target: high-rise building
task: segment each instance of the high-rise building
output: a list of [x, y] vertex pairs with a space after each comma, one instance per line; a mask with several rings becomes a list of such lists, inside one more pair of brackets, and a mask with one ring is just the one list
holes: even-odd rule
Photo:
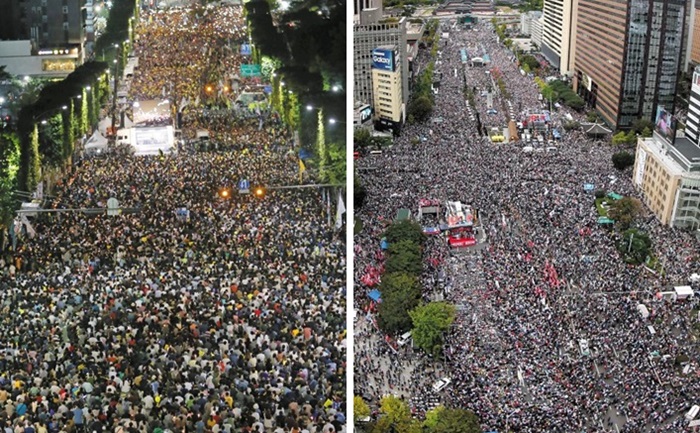
[[366, 22], [354, 25], [353, 34], [354, 80], [354, 101], [362, 103], [374, 104], [372, 77], [372, 53], [376, 48], [384, 46], [396, 46], [399, 59], [397, 67], [400, 71], [401, 81], [401, 94], [402, 104], [406, 105], [409, 92], [409, 68], [407, 52], [407, 23], [405, 17], [397, 18], [390, 17], [371, 22]]
[[528, 35], [528, 36], [532, 34], [532, 22], [538, 19], [542, 16], [542, 11], [529, 11], [531, 12], [523, 13], [521, 16], [520, 33], [524, 35]]
[[543, 36], [544, 17], [541, 13], [537, 18], [532, 20], [530, 23], [531, 39], [531, 43], [535, 46], [539, 48], [542, 46]]
[[690, 12], [689, 34], [687, 40], [687, 45], [689, 49], [689, 53], [687, 55], [687, 64], [691, 63], [696, 65], [700, 64], [700, 2], [694, 0], [690, 0], [694, 5]]
[[687, 119], [685, 132], [685, 136], [695, 144], [700, 146], [700, 67], [696, 67], [693, 76], [690, 95]]
[[3, 12], [0, 19], [0, 40], [31, 40], [34, 49], [61, 48], [83, 44], [85, 37], [83, 14], [83, 7], [87, 0], [0, 0], [0, 6]]
[[397, 67], [400, 62], [400, 57], [396, 46], [382, 46], [373, 50], [372, 55], [372, 67], [373, 105], [378, 122], [387, 128], [398, 130], [403, 122], [405, 113], [405, 108], [403, 104], [401, 70]]
[[574, 22], [574, 9], [573, 0], [545, 0], [543, 10], [544, 23], [543, 21], [541, 52], [548, 61], [564, 75], [569, 74], [573, 67], [573, 54], [574, 40], [572, 31], [572, 27]]
[[639, 188], [643, 200], [663, 224], [694, 230], [700, 229], [700, 67], [696, 67], [693, 75], [689, 106], [688, 118], [685, 131], [680, 131], [676, 134], [674, 121], [666, 122], [661, 116], [657, 119], [655, 131], [652, 137], [638, 140], [633, 179], [635, 186]]
[[667, 113], [673, 113], [677, 79], [682, 66], [683, 55], [682, 50], [687, 4], [686, 0], [579, 0], [577, 9], [576, 44], [574, 64], [574, 89], [589, 102], [610, 126], [626, 129], [638, 118], [655, 119], [659, 106]]
[[23, 1], [11, 0], [0, 0], [0, 10], [3, 10], [0, 14], [0, 40], [24, 40], [29, 39], [29, 31], [26, 25], [26, 13]]

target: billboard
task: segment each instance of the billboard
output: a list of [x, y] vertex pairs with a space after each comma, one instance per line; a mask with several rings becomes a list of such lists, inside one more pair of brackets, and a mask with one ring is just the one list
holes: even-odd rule
[[647, 155], [645, 151], [641, 148], [639, 148], [637, 154], [637, 169], [635, 177], [635, 184], [639, 187], [641, 187], [643, 181], [644, 175], [645, 166]]
[[372, 51], [372, 69], [378, 69], [392, 72], [395, 71], [395, 58], [394, 51], [390, 49], [385, 49], [377, 48]]
[[655, 120], [655, 131], [659, 134], [664, 138], [670, 141], [673, 141], [673, 136], [675, 132], [675, 120], [672, 113], [668, 112], [663, 105], [658, 105], [657, 108]]
[[372, 112], [372, 108], [368, 105], [367, 106], [363, 108], [360, 112], [360, 122], [363, 124], [369, 120], [371, 119]]

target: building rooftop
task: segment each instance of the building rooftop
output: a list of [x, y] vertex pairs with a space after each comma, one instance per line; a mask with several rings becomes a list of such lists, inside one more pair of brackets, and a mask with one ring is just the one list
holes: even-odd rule
[[661, 160], [671, 174], [676, 175], [682, 175], [685, 171], [681, 165], [676, 160], [669, 156], [666, 147], [669, 143], [662, 139], [660, 139], [655, 135], [649, 138], [643, 138], [641, 139], [644, 143], [646, 150], [655, 155], [655, 157]]
[[694, 158], [700, 158], [700, 148], [694, 143], [685, 137], [679, 137], [674, 140], [673, 146], [689, 161], [694, 162]]

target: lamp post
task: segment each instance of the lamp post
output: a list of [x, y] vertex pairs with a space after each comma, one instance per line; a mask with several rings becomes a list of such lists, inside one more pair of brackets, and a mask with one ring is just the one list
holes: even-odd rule
[[115, 65], [114, 84], [113, 93], [112, 110], [111, 129], [113, 133], [115, 132], [116, 118], [117, 94], [118, 80], [119, 66], [119, 62], [118, 60], [120, 52], [120, 45], [115, 43], [116, 53], [114, 61]]

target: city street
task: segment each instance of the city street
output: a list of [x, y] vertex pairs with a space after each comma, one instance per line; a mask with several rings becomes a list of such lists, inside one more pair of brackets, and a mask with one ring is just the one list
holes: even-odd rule
[[[542, 102], [534, 79], [520, 72], [514, 55], [499, 43], [489, 20], [480, 21], [471, 31], [444, 19], [438, 33], [449, 32], [449, 38], [440, 40], [435, 77], [442, 77], [432, 117], [444, 119], [442, 123], [411, 124], [382, 156], [357, 160], [357, 167], [372, 166], [375, 170], [359, 170], [362, 185], [368, 190], [364, 206], [355, 210], [365, 229], [356, 236], [355, 282], [368, 267], [380, 268], [382, 256], [376, 254], [382, 219], [391, 218], [399, 208], [414, 209], [419, 199], [460, 200], [485, 213], [486, 245], [467, 254], [452, 255], [443, 237], [430, 237], [423, 255], [437, 261], [447, 275], [447, 298], [458, 310], [444, 349], [445, 361], [429, 360], [425, 366], [426, 378], [419, 382], [402, 375], [399, 380], [414, 413], [419, 416], [436, 404], [471, 409], [480, 417], [483, 431], [626, 433], [688, 431], [683, 415], [697, 400], [700, 390], [696, 352], [688, 347], [697, 300], [682, 303], [659, 300], [653, 293], [687, 280], [698, 257], [696, 241], [688, 233], [660, 226], [654, 218], [642, 218], [636, 223], [653, 238], [654, 252], [665, 266], [664, 278], [623, 262], [608, 231], [598, 226], [593, 194], [584, 190], [584, 183], [625, 196], [637, 196], [630, 171], [619, 173], [610, 162], [615, 149], [607, 140], [595, 140], [576, 129], [565, 131], [562, 126], [565, 115], [582, 122], [586, 115], [563, 107], [549, 114], [546, 128], [564, 131], [562, 139], [552, 144], [534, 144], [534, 152], [523, 152], [523, 143], [493, 143], [477, 129], [477, 117], [489, 128], [507, 128], [509, 120], [519, 121], [545, 115], [550, 101]], [[363, 326], [363, 338], [356, 338], [355, 388], [358, 394], [379, 398], [387, 389], [378, 377], [374, 358], [390, 350], [379, 330]], [[402, 349], [381, 365], [393, 365], [393, 371], [422, 362], [426, 356]], [[356, 286], [355, 308], [362, 311], [368, 303], [368, 287]], [[443, 375], [452, 378], [447, 392], [433, 393], [431, 384]], [[418, 55], [414, 70], [424, 70], [429, 60], [429, 48]], [[681, 354], [691, 357], [687, 375], [673, 361]], [[642, 319], [636, 308], [641, 302], [654, 312], [650, 319]], [[474, 105], [467, 107], [464, 88], [474, 93]], [[484, 66], [471, 65], [474, 57], [487, 59]], [[424, 291], [433, 277], [424, 271]], [[466, 63], [461, 61], [463, 49], [470, 53]], [[497, 77], [502, 77], [504, 89], [498, 89]], [[650, 354], [668, 355], [665, 361], [659, 357], [650, 358]]]

